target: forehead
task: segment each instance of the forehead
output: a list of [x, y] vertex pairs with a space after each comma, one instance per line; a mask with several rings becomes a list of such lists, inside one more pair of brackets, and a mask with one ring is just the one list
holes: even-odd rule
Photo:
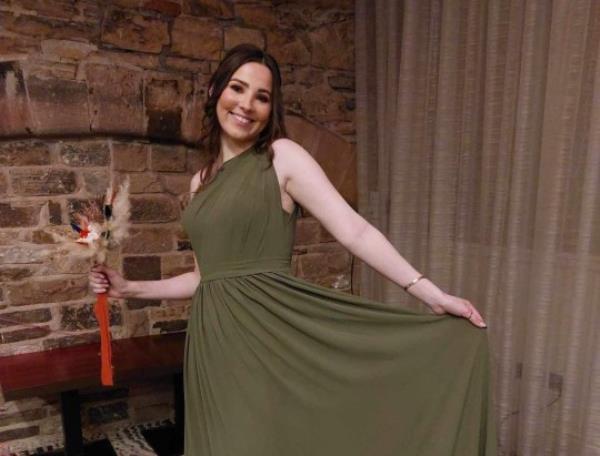
[[237, 79], [246, 83], [251, 87], [257, 90], [262, 89], [270, 92], [272, 88], [272, 77], [270, 69], [266, 66], [257, 62], [249, 62], [242, 65], [235, 71], [231, 77], [231, 79]]

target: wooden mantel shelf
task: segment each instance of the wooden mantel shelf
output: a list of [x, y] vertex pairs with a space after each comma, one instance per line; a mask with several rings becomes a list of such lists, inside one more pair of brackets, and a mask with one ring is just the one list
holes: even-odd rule
[[[0, 357], [0, 384], [4, 395], [4, 399], [8, 401], [30, 397], [100, 386], [100, 343], [95, 343], [56, 349], [40, 352]], [[115, 385], [181, 372], [183, 361], [185, 333], [168, 334], [113, 340], [112, 347]]]

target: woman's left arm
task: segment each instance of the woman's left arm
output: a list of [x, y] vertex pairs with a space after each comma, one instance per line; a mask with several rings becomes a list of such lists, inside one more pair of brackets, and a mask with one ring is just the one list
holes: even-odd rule
[[[308, 152], [291, 140], [282, 139], [273, 143], [277, 168], [283, 175], [286, 192], [296, 201], [305, 208], [347, 249], [374, 269], [400, 286], [409, 284], [421, 274], [405, 260], [383, 234], [369, 223], [348, 204], [333, 186], [321, 168]], [[485, 327], [485, 323], [476, 308], [467, 300], [444, 293], [431, 280], [421, 279], [407, 290], [416, 297], [424, 302], [437, 314], [448, 313], [467, 318], [476, 326]]]

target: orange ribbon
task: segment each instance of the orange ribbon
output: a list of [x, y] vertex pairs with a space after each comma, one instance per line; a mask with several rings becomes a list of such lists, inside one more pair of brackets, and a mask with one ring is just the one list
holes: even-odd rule
[[109, 311], [108, 307], [107, 294], [105, 293], [97, 294], [97, 299], [94, 310], [100, 329], [101, 359], [101, 381], [103, 386], [114, 386], [113, 377], [112, 354]]

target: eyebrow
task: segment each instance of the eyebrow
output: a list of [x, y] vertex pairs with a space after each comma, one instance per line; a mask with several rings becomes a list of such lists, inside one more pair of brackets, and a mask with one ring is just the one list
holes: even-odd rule
[[[245, 87], [249, 87], [249, 84], [246, 82], [236, 78], [231, 78], [230, 81], [235, 81], [245, 86]], [[269, 90], [260, 88], [259, 90], [258, 88], [258, 92], [263, 92], [268, 94], [271, 95], [270, 91]]]

